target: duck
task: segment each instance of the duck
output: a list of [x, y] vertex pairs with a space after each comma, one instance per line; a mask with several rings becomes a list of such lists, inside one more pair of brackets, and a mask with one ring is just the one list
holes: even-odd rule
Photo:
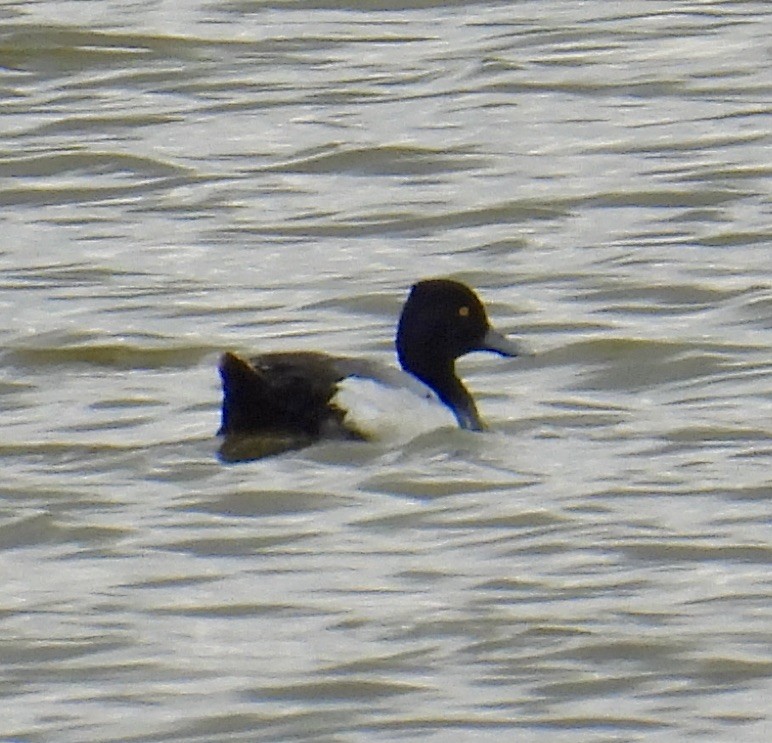
[[401, 395], [393, 411], [400, 420], [414, 420], [429, 408], [439, 415], [435, 419], [475, 433], [486, 429], [473, 397], [455, 370], [455, 360], [469, 353], [484, 350], [507, 358], [523, 355], [523, 345], [492, 327], [481, 299], [468, 285], [448, 277], [420, 280], [411, 287], [396, 326], [396, 350], [400, 368], [382, 366], [366, 359], [308, 351], [271, 352], [248, 358], [229, 351], [220, 356], [219, 368], [223, 394], [219, 435], [224, 438], [218, 454], [226, 461], [252, 459], [306, 446], [324, 439], [367, 439], [379, 438], [372, 407], [368, 416], [353, 409], [376, 388]]

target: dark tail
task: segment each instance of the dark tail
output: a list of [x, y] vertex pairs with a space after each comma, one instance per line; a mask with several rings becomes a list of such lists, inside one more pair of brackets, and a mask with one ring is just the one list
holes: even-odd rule
[[217, 435], [226, 435], [239, 432], [248, 432], [256, 428], [256, 422], [261, 419], [264, 400], [264, 385], [261, 377], [249, 362], [230, 352], [226, 352], [220, 359], [219, 372], [222, 380], [223, 396], [221, 422]]

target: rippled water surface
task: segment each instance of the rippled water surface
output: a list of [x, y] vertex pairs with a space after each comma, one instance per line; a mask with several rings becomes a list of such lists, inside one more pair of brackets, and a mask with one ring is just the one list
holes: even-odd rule
[[[3, 482], [0, 488], [0, 739], [18, 742], [148, 741], [769, 741], [772, 737], [770, 534], [772, 384], [770, 6], [765, 2], [365, 2], [146, 2], [9, 2], [0, 7], [0, 340]], [[474, 356], [460, 364], [493, 431], [482, 435], [443, 428], [403, 444], [332, 443], [265, 460], [227, 467], [215, 458], [219, 395], [216, 364], [219, 351], [318, 349], [391, 361], [394, 320], [413, 280], [451, 275], [477, 286], [499, 328], [528, 341], [536, 356], [511, 360]]]

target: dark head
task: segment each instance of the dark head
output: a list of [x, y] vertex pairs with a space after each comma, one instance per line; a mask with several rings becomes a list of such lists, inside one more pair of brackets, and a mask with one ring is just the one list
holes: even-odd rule
[[471, 396], [455, 373], [455, 359], [474, 351], [489, 351], [505, 356], [517, 356], [521, 351], [517, 344], [491, 327], [483, 304], [474, 292], [464, 284], [448, 279], [423, 280], [414, 285], [403, 308], [397, 331], [397, 353], [402, 367], [432, 388], [455, 415], [461, 428], [480, 430], [484, 427]]

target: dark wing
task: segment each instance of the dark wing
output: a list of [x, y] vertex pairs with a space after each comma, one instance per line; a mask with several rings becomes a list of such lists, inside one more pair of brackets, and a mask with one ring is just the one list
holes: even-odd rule
[[232, 353], [225, 353], [221, 358], [219, 367], [223, 388], [222, 420], [219, 435], [271, 433], [297, 435], [317, 439], [334, 423], [340, 424], [341, 413], [328, 404], [335, 391], [335, 386], [344, 376], [339, 369], [335, 357], [312, 353], [283, 353], [267, 354], [247, 360]]

